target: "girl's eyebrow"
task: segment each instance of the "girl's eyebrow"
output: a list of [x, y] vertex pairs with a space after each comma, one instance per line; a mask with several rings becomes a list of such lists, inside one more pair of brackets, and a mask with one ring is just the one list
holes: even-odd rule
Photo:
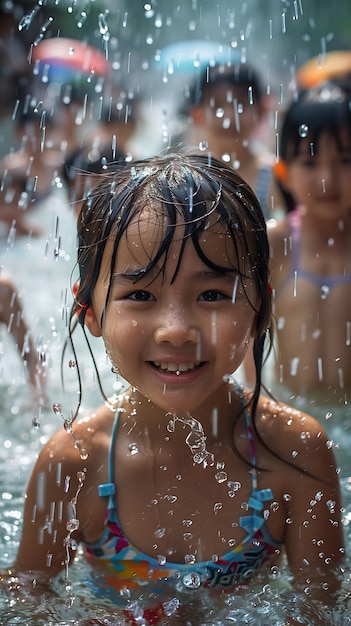
[[145, 270], [141, 268], [142, 269], [134, 269], [126, 270], [125, 272], [121, 272], [113, 273], [111, 277], [111, 280], [121, 280], [132, 281], [144, 274], [145, 274]]
[[[238, 269], [232, 268], [223, 268], [224, 272], [217, 271], [211, 270], [203, 270], [196, 272], [190, 276], [190, 279], [208, 280], [211, 279], [233, 280], [239, 273]], [[124, 272], [117, 272], [111, 275], [111, 281], [118, 280], [133, 281], [137, 278], [143, 275], [148, 276], [152, 275], [152, 270], [150, 270], [146, 273], [144, 268], [139, 269], [135, 269], [130, 268]]]

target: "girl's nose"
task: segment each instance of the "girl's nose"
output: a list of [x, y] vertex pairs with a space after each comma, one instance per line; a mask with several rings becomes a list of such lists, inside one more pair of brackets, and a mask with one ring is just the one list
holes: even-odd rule
[[154, 333], [154, 338], [157, 343], [167, 342], [176, 347], [179, 347], [186, 343], [198, 344], [200, 341], [200, 331], [193, 322], [190, 313], [170, 310], [164, 313], [161, 318]]

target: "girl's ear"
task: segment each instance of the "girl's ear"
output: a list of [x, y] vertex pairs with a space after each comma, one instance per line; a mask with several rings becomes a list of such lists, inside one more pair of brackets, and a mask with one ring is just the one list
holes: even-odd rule
[[197, 105], [196, 105], [192, 107], [191, 112], [191, 117], [194, 124], [194, 125], [198, 125], [203, 124], [205, 120], [204, 116], [204, 112], [201, 106]]
[[99, 322], [92, 308], [88, 307], [86, 310], [84, 322], [85, 325], [93, 336], [98, 337], [100, 337], [102, 334]]
[[[83, 304], [77, 309], [76, 313], [79, 317], [85, 308], [84, 324], [88, 329], [92, 335], [96, 337], [100, 337], [102, 333], [101, 332], [100, 325], [94, 312], [92, 308]], [[76, 281], [73, 286], [72, 291], [75, 298], [76, 298], [79, 288], [79, 281]]]

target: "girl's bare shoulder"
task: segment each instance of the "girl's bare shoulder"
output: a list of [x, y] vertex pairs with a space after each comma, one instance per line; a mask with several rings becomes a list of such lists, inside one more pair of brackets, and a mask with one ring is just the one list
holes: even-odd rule
[[257, 416], [257, 429], [262, 440], [272, 452], [284, 461], [291, 462], [302, 469], [313, 474], [325, 472], [326, 466], [336, 466], [333, 451], [333, 445], [323, 427], [314, 417], [307, 413], [275, 400], [261, 396], [258, 407]]
[[44, 464], [57, 462], [61, 463], [63, 467], [69, 468], [73, 468], [77, 465], [81, 466], [83, 457], [86, 465], [90, 465], [103, 454], [108, 447], [115, 417], [115, 409], [107, 403], [87, 412], [85, 416], [78, 417], [71, 423], [66, 421], [52, 436], [43, 448], [39, 456], [39, 462]]

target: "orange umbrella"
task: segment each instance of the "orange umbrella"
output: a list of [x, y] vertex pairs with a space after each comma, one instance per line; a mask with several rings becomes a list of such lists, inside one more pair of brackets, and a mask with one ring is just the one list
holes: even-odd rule
[[296, 77], [298, 86], [303, 89], [308, 89], [316, 86], [325, 81], [336, 79], [351, 78], [351, 50], [342, 50], [340, 51], [334, 51], [319, 55], [311, 59], [305, 63], [297, 70]]

